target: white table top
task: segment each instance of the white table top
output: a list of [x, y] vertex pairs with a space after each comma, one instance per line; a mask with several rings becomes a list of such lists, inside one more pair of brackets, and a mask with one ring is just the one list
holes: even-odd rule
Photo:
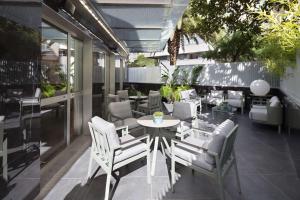
[[129, 96], [129, 99], [135, 99], [133, 100], [140, 99], [146, 99], [149, 97], [147, 96]]
[[141, 125], [141, 126], [153, 128], [165, 128], [175, 126], [179, 124], [180, 122], [181, 121], [173, 117], [168, 115], [165, 115], [164, 114], [162, 123], [158, 124], [154, 123], [152, 115], [147, 115], [142, 117], [137, 120], [137, 123]]

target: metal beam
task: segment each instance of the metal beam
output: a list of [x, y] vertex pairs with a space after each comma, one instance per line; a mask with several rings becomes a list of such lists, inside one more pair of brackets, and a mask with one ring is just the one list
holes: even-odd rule
[[141, 5], [145, 6], [150, 5], [165, 6], [169, 6], [172, 2], [172, 0], [94, 0], [95, 3], [100, 4], [117, 5]]

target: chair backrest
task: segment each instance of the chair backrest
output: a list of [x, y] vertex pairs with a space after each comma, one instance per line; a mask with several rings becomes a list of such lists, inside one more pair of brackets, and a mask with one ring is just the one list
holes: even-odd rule
[[198, 95], [197, 94], [196, 90], [195, 89], [191, 89], [187, 91], [189, 91], [189, 98], [192, 99], [196, 99]]
[[[235, 130], [234, 123], [230, 120], [225, 120], [222, 124], [217, 127], [213, 134], [212, 138], [207, 147], [208, 151], [213, 152], [219, 155], [220, 159], [222, 155], [222, 151], [227, 137], [231, 135], [233, 130]], [[213, 155], [207, 154], [205, 158], [206, 161], [211, 164], [215, 164], [216, 162], [216, 161]]]
[[181, 120], [182, 121], [193, 117], [192, 114], [191, 107], [190, 103], [184, 102], [174, 102], [173, 113], [172, 117], [173, 116]]
[[227, 93], [228, 99], [242, 99], [243, 97], [243, 92], [242, 91], [238, 91], [228, 90]]
[[41, 89], [40, 88], [36, 88], [35, 94], [34, 97], [36, 98], [40, 98], [41, 96]]
[[110, 94], [109, 93], [107, 99], [108, 97], [108, 104], [112, 102], [119, 102], [120, 100], [118, 95]]
[[160, 91], [152, 90], [150, 90], [149, 92], [149, 96], [151, 94], [160, 94]]
[[190, 92], [187, 90], [183, 90], [185, 91], [180, 91], [180, 95], [182, 100], [189, 100], [190, 98]]
[[156, 94], [149, 94], [148, 99], [148, 107], [149, 109], [153, 109], [160, 108], [161, 106], [161, 97], [159, 93], [154, 93]]
[[108, 162], [111, 154], [112, 150], [117, 148], [120, 147], [120, 143], [114, 124], [108, 122], [101, 118], [96, 116], [92, 118], [92, 122], [88, 122], [92, 139], [92, 150], [95, 151], [100, 154], [100, 156], [104, 161]]
[[230, 133], [226, 135], [222, 150], [220, 157], [220, 162], [222, 168], [231, 157], [234, 149], [234, 147], [235, 141], [237, 133], [238, 127], [238, 125], [237, 125], [229, 132]]
[[118, 117], [122, 119], [131, 118], [133, 117], [131, 108], [130, 103], [130, 101], [126, 100], [128, 101], [116, 102], [112, 102], [108, 105], [108, 109], [111, 115]]
[[119, 97], [121, 101], [128, 100], [129, 99], [128, 90], [119, 90], [118, 89], [117, 94]]
[[215, 98], [223, 98], [223, 93], [225, 93], [221, 90], [212, 90], [209, 95], [210, 97]]

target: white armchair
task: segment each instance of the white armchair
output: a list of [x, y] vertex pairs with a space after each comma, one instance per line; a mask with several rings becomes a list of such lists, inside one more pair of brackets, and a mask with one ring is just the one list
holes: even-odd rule
[[175, 166], [176, 162], [191, 168], [194, 170], [212, 177], [217, 180], [219, 187], [221, 198], [223, 200], [225, 199], [223, 178], [232, 166], [236, 167], [235, 168], [236, 176], [239, 193], [241, 193], [240, 183], [239, 178], [234, 150], [234, 145], [237, 132], [238, 127], [237, 125], [226, 134], [218, 134], [213, 136], [212, 140], [206, 149], [183, 141], [172, 139], [171, 144], [171, 182], [172, 190], [174, 193], [175, 177]]
[[212, 90], [206, 97], [205, 101], [206, 105], [209, 104], [214, 105], [218, 105], [224, 102], [224, 92], [221, 90]]
[[191, 89], [189, 90], [181, 91], [180, 93], [181, 97], [181, 101], [184, 102], [188, 102], [193, 104], [195, 111], [196, 115], [198, 113], [197, 111], [199, 107], [199, 112], [201, 115], [202, 108], [201, 99], [202, 98], [198, 96], [196, 91], [195, 89]]
[[283, 108], [278, 98], [279, 97], [273, 96], [267, 103], [266, 105], [252, 105], [252, 107], [249, 113], [249, 117], [253, 122], [271, 125], [275, 125], [278, 126], [278, 132], [280, 135], [281, 131], [281, 127], [283, 120]]
[[99, 166], [106, 172], [107, 176], [105, 194], [105, 200], [108, 200], [110, 196], [110, 183], [112, 175], [117, 181], [119, 177], [113, 172], [124, 166], [141, 158], [146, 157], [147, 159], [147, 181], [150, 185], [151, 181], [150, 172], [150, 144], [149, 146], [150, 139], [149, 135], [146, 135], [135, 138], [128, 134], [128, 127], [122, 127], [122, 137], [118, 137], [114, 124], [108, 122], [98, 117], [93, 117], [89, 125], [90, 131], [92, 138], [92, 142], [90, 158], [88, 170], [88, 178], [90, 178], [93, 161], [96, 161]]
[[234, 107], [242, 109], [241, 110], [242, 115], [244, 113], [244, 109], [245, 99], [242, 91], [238, 91], [228, 90], [227, 95], [227, 99], [224, 101], [228, 102], [228, 104]]

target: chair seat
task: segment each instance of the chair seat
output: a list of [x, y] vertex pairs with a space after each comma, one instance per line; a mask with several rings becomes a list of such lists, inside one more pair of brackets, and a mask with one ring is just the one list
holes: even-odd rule
[[190, 129], [191, 127], [191, 123], [183, 121], [182, 123], [181, 121], [182, 125], [183, 126], [174, 126], [169, 128], [165, 128], [168, 129], [169, 131], [181, 133], [182, 131], [186, 131]]
[[35, 98], [29, 98], [25, 99], [22, 99], [22, 105], [24, 106], [34, 104], [39, 104], [39, 100]]
[[249, 114], [249, 118], [253, 120], [262, 121], [266, 121], [268, 120], [268, 116], [267, 109], [257, 108], [251, 108], [251, 110]]
[[238, 107], [238, 108], [242, 107], [242, 101], [239, 99], [228, 99], [225, 101], [229, 103], [228, 104], [234, 107]]
[[197, 134], [199, 135], [190, 135], [184, 139], [183, 140], [184, 142], [197, 146], [207, 149], [208, 145], [211, 140], [210, 140], [211, 138], [207, 136], [201, 135]]
[[206, 153], [203, 153], [200, 149], [197, 154], [196, 152], [187, 149], [179, 145], [176, 145], [173, 150], [175, 154], [175, 156], [180, 158], [192, 164], [192, 165], [200, 167], [205, 169], [209, 171], [211, 171], [214, 169], [214, 165], [210, 164], [207, 161], [206, 163], [205, 157]]
[[148, 100], [143, 100], [139, 102], [142, 104], [148, 103]]
[[208, 98], [206, 102], [206, 103], [211, 104], [217, 105], [223, 102], [223, 99], [219, 98]]
[[138, 107], [143, 108], [148, 108], [148, 103], [141, 103], [143, 104], [139, 104]]
[[135, 118], [127, 118], [123, 120], [124, 124], [120, 120], [115, 122], [114, 124], [118, 127], [119, 126], [128, 126], [128, 129], [132, 129], [136, 128], [140, 126], [137, 122], [137, 119]]
[[136, 141], [136, 143], [129, 145], [131, 146], [126, 146], [126, 142], [130, 141], [131, 140], [135, 139], [134, 137], [130, 135], [125, 135], [127, 136], [120, 137], [120, 139], [121, 145], [125, 145], [125, 148], [122, 148], [122, 153], [119, 153], [121, 154], [115, 156], [114, 163], [118, 163], [122, 161], [130, 158], [139, 154], [147, 151], [147, 146], [146, 144], [139, 141]]

